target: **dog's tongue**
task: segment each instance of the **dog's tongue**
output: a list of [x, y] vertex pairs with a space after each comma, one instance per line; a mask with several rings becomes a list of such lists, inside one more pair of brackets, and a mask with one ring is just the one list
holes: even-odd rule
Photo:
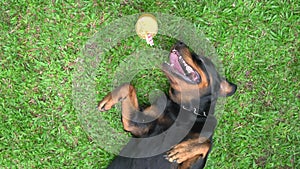
[[173, 65], [174, 70], [175, 69], [180, 73], [184, 75], [184, 72], [178, 60], [178, 56], [174, 53], [171, 53], [170, 56], [170, 64]]

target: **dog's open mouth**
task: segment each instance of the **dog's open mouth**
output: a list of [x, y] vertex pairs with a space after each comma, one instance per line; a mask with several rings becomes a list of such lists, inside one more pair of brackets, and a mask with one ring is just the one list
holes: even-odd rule
[[[177, 50], [173, 49], [170, 54], [170, 63], [165, 63], [163, 64], [163, 68], [164, 70], [177, 75], [182, 78], [186, 81], [192, 83], [200, 83], [201, 79], [201, 78], [198, 72], [194, 70], [191, 66], [186, 63], [186, 62]], [[167, 71], [166, 69], [167, 67]]]

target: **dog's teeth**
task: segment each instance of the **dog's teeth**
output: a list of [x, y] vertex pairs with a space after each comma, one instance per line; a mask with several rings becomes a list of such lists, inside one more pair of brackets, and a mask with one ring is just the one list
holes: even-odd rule
[[173, 64], [171, 64], [167, 62], [163, 62], [166, 64], [172, 67], [173, 66], [175, 65]]
[[186, 65], [186, 69], [188, 72], [189, 73], [193, 72], [193, 69], [191, 67], [187, 66]]
[[187, 67], [188, 66], [186, 62], [182, 59], [182, 63]]
[[186, 63], [182, 57], [183, 56], [179, 56], [178, 58], [185, 68], [185, 69], [187, 72], [189, 74], [195, 71]]

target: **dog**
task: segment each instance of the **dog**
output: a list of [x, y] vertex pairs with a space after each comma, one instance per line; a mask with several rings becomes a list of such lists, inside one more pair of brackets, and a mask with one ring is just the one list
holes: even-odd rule
[[[112, 108], [116, 103], [121, 102], [122, 110], [122, 122], [124, 130], [131, 133], [133, 137], [123, 150], [128, 153], [139, 152], [144, 148], [149, 146], [148, 150], [142, 153], [141, 158], [133, 157], [117, 156], [109, 166], [108, 169], [192, 169], [197, 169], [204, 168], [209, 153], [212, 147], [212, 138], [216, 122], [213, 114], [218, 97], [224, 97], [233, 95], [236, 92], [237, 86], [219, 75], [214, 65], [208, 58], [198, 55], [193, 52], [182, 42], [178, 42], [170, 49], [170, 63], [163, 63], [161, 69], [169, 80], [170, 86], [169, 92], [166, 97], [158, 97], [158, 100], [150, 106], [143, 109], [139, 106], [135, 89], [129, 82], [118, 87], [108, 94], [99, 102], [98, 107], [99, 111], [106, 111]], [[160, 152], [151, 156], [144, 155], [148, 152], [165, 143], [166, 137], [158, 144], [152, 141], [141, 145], [139, 141], [133, 138], [152, 138], [167, 131], [174, 126], [178, 127], [173, 134], [164, 134], [173, 136], [181, 132], [185, 135], [177, 142], [168, 145], [166, 151]], [[170, 142], [177, 138], [173, 137]], [[183, 127], [185, 129], [180, 131]]]

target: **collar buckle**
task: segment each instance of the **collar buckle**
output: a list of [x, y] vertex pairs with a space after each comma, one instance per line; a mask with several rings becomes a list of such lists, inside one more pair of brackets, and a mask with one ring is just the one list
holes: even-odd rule
[[201, 113], [197, 112], [197, 108], [193, 107], [192, 109], [188, 109], [184, 106], [182, 106], [183, 109], [189, 111], [193, 111], [194, 114], [198, 116], [198, 115], [201, 116], [207, 117], [207, 115], [205, 111], [204, 111]]

